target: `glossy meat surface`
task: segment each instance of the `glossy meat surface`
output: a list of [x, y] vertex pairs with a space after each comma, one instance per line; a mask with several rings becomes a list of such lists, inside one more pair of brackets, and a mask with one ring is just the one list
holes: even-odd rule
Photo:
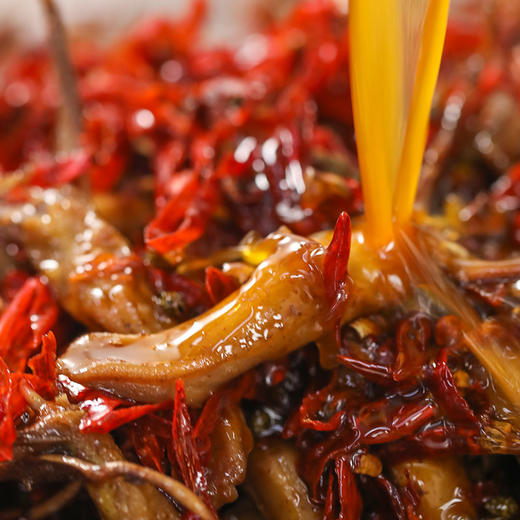
[[0, 202], [0, 218], [3, 228], [1, 234], [21, 243], [35, 269], [46, 277], [65, 309], [77, 319], [91, 329], [125, 333], [153, 332], [169, 325], [171, 321], [154, 302], [151, 284], [140, 259], [131, 249], [130, 244], [116, 229], [99, 218], [81, 193], [69, 185], [59, 189], [30, 188], [28, 195], [21, 203]]
[[84, 336], [71, 345], [59, 362], [60, 370], [75, 381], [109, 389], [120, 395], [143, 401], [160, 401], [172, 397], [176, 379], [182, 378], [186, 386], [188, 403], [201, 404], [222, 384], [243, 373], [259, 363], [285, 355], [298, 346], [318, 338], [325, 332], [328, 322], [328, 307], [324, 294], [322, 266], [325, 248], [314, 241], [283, 233], [276, 233], [265, 239], [275, 252], [260, 264], [249, 280], [237, 291], [204, 314], [171, 329], [149, 336], [121, 336], [109, 334], [93, 334]]

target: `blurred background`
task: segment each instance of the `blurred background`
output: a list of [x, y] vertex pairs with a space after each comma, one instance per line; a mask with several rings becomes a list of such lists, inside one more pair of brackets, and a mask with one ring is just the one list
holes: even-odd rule
[[[191, 0], [55, 0], [64, 21], [73, 34], [91, 33], [94, 28], [99, 39], [106, 41], [143, 17], [162, 15], [175, 18], [187, 10]], [[231, 46], [240, 42], [244, 35], [261, 26], [270, 18], [282, 16], [300, 0], [208, 0], [209, 7], [204, 38], [207, 44], [224, 41]], [[40, 42], [46, 36], [41, 7], [41, 0], [0, 0], [0, 53], [5, 52], [6, 44], [14, 39], [32, 43]], [[520, 9], [520, 0], [451, 0], [451, 15], [468, 22], [476, 16], [481, 17], [492, 12], [502, 12], [500, 24], [516, 19]], [[333, 0], [344, 10], [348, 10], [348, 0]]]
[[[162, 15], [177, 17], [187, 10], [191, 0], [90, 0], [86, 1], [56, 0], [65, 24], [81, 33], [96, 28], [101, 38], [109, 38], [131, 24], [145, 16]], [[298, 0], [210, 0], [207, 27], [205, 37], [208, 44], [225, 38], [231, 44], [256, 26], [263, 16], [278, 16], [287, 11]], [[19, 2], [12, 0], [0, 0], [0, 24], [3, 31], [32, 43], [40, 41], [44, 38], [45, 32], [40, 0], [23, 0]], [[347, 4], [348, 0], [339, 0], [340, 3]]]

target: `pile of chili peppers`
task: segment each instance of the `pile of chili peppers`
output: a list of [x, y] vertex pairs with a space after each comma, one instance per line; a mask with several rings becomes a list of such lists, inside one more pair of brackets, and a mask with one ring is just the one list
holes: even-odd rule
[[[209, 49], [199, 44], [206, 4], [196, 0], [183, 21], [152, 20], [141, 24], [106, 49], [80, 40], [71, 46], [84, 123], [81, 152], [65, 157], [54, 156], [59, 94], [50, 54], [43, 48], [13, 55], [3, 67], [0, 90], [0, 169], [6, 178], [13, 170], [27, 171], [30, 185], [55, 187], [87, 176], [93, 198], [117, 193], [151, 202], [145, 218], [132, 223], [131, 240], [159, 296], [181, 295], [180, 310], [170, 301], [181, 319], [198, 315], [237, 289], [237, 280], [213, 265], [200, 277], [184, 273], [176, 267], [234, 246], [249, 232], [265, 235], [283, 225], [302, 236], [334, 227], [342, 211], [353, 217], [362, 212], [362, 198], [357, 170], [349, 89], [347, 16], [326, 0], [303, 2], [283, 20], [271, 23], [235, 49]], [[172, 474], [201, 497], [216, 516], [210, 495], [213, 428], [225, 407], [240, 403], [257, 442], [273, 437], [289, 439], [299, 451], [299, 473], [326, 519], [415, 519], [419, 496], [412, 483], [400, 487], [374, 461], [386, 467], [408, 455], [464, 454], [475, 468], [471, 498], [480, 514], [490, 518], [489, 502], [505, 495], [514, 501], [518, 493], [499, 463], [490, 463], [486, 474], [479, 456], [485, 452], [482, 438], [493, 419], [490, 378], [466, 348], [456, 317], [392, 309], [337, 329], [338, 354], [335, 368], [322, 368], [314, 344], [276, 362], [264, 364], [213, 395], [201, 410], [188, 410], [180, 379], [172, 402], [140, 405], [82, 386], [56, 374], [56, 354], [83, 329], [62, 310], [43, 279], [34, 276], [23, 250], [15, 244], [4, 244], [7, 260], [1, 269], [0, 368], [0, 461], [12, 460], [17, 428], [32, 421], [27, 405], [27, 386], [49, 401], [63, 392], [84, 411], [80, 431], [112, 434], [127, 457], [160, 472]], [[520, 230], [520, 146], [511, 154], [504, 143], [499, 159], [482, 144], [490, 129], [478, 126], [487, 99], [504, 90], [520, 108], [520, 43], [512, 30], [494, 33], [478, 18], [469, 23], [450, 21], [438, 94], [433, 112], [428, 151], [438, 154], [429, 209], [440, 210], [449, 192], [453, 206], [465, 214], [463, 241], [468, 248], [493, 260], [517, 250]], [[325, 278], [334, 321], [348, 297], [345, 277], [350, 231], [346, 216], [341, 216], [327, 254]], [[499, 282], [466, 284], [467, 297], [485, 314], [500, 313], [507, 307], [512, 286]], [[438, 136], [449, 131], [448, 150], [436, 148]], [[377, 469], [359, 469], [361, 460], [372, 460]], [[484, 232], [478, 224], [490, 217], [493, 221]]]

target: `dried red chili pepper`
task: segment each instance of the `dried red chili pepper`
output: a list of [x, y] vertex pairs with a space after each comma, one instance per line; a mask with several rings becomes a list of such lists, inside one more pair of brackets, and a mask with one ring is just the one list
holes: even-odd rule
[[0, 337], [2, 341], [0, 345], [0, 356], [12, 372], [22, 372], [25, 368], [28, 359], [36, 350], [40, 344], [43, 335], [49, 331], [56, 321], [58, 311], [57, 306], [49, 291], [38, 278], [30, 278], [23, 285], [0, 318]]
[[351, 224], [349, 215], [345, 212], [342, 212], [337, 221], [332, 239], [326, 251], [323, 268], [325, 289], [326, 294], [330, 307], [330, 316], [335, 322], [337, 343], [340, 344], [340, 321], [342, 313], [348, 297], [348, 290], [350, 283], [348, 276], [348, 262], [350, 253], [351, 231]]
[[[324, 515], [324, 520], [360, 520], [362, 511], [362, 501], [356, 483], [354, 474], [351, 470], [349, 460], [345, 457], [338, 457], [334, 462], [333, 471], [330, 472]], [[334, 480], [336, 480], [336, 486], [334, 486]], [[333, 478], [333, 472], [336, 478]]]
[[448, 348], [441, 349], [435, 362], [431, 379], [431, 388], [437, 400], [446, 412], [449, 418], [455, 423], [477, 428], [479, 424], [477, 418], [456, 386], [453, 376], [447, 364], [448, 358]]
[[226, 297], [237, 289], [239, 285], [235, 279], [218, 269], [210, 265], [205, 271], [205, 286], [208, 293], [213, 304], [217, 303]]
[[393, 512], [398, 520], [420, 520], [420, 517], [414, 512], [417, 510], [418, 500], [420, 498], [415, 495], [412, 490], [406, 490], [406, 493], [400, 493], [395, 485], [382, 475], [380, 475], [374, 480], [386, 494], [389, 500]]
[[80, 404], [80, 408], [86, 412], [80, 423], [80, 430], [89, 433], [107, 433], [127, 423], [135, 420], [147, 414], [160, 410], [168, 408], [172, 404], [168, 401], [156, 404], [134, 405], [118, 398], [110, 396], [98, 391], [91, 390], [86, 393]]
[[[362, 437], [362, 442], [366, 444], [377, 444], [391, 442], [414, 433], [418, 428], [434, 416], [435, 406], [431, 403], [425, 402], [405, 404], [398, 406], [396, 410], [392, 410], [394, 407], [393, 403], [386, 401], [372, 403], [361, 409], [356, 418], [357, 426], [361, 433]], [[383, 422], [378, 422], [382, 416]]]
[[166, 471], [166, 461], [165, 457], [167, 446], [171, 441], [171, 422], [154, 414], [149, 414], [138, 419], [132, 423], [128, 424], [127, 429], [130, 441], [141, 463], [146, 466], [151, 467], [163, 473]]
[[163, 254], [181, 249], [201, 236], [213, 209], [217, 202], [217, 192], [214, 182], [211, 178], [200, 181], [194, 175], [188, 184], [183, 186], [176, 195], [170, 198], [154, 220], [149, 223], [145, 230], [145, 241], [147, 246]]
[[172, 423], [172, 450], [174, 455], [174, 459], [185, 484], [202, 498], [211, 510], [213, 510], [208, 493], [206, 475], [202, 466], [195, 439], [193, 433], [193, 429], [185, 398], [184, 385], [182, 380], [177, 380]]
[[168, 272], [155, 268], [150, 268], [149, 272], [156, 289], [159, 293], [164, 291], [169, 292], [175, 292], [181, 294], [183, 298], [183, 302], [190, 311], [197, 308], [204, 310], [211, 306], [211, 302], [203, 284], [193, 280], [174, 272]]
[[[337, 430], [346, 414], [344, 410], [335, 411], [328, 420], [325, 421], [314, 419], [315, 414], [327, 405], [331, 407], [332, 403], [330, 401], [331, 388], [328, 386], [312, 394], [306, 395], [302, 401], [298, 414], [300, 425], [317, 431], [330, 431]], [[341, 400], [336, 397], [335, 409], [341, 404]]]
[[427, 317], [419, 313], [404, 320], [399, 324], [396, 336], [397, 355], [395, 361], [393, 369], [393, 378], [397, 383], [411, 377], [416, 377], [420, 375], [420, 371], [425, 359], [427, 346], [432, 333], [431, 324]]
[[33, 370], [33, 374], [23, 373], [27, 366], [19, 366], [20, 370], [14, 374], [9, 368], [4, 359], [0, 356], [0, 461], [10, 460], [12, 456], [12, 447], [16, 439], [16, 433], [15, 422], [26, 409], [26, 402], [21, 390], [20, 385], [28, 383], [36, 392], [51, 399], [55, 394], [55, 375], [56, 344], [54, 336], [51, 332], [42, 337], [43, 344], [41, 352], [29, 359], [28, 366]]
[[394, 381], [393, 371], [392, 367], [376, 363], [369, 362], [342, 355], [338, 355], [337, 360], [347, 367], [357, 372], [361, 375], [369, 380], [379, 384], [389, 384]]
[[29, 180], [29, 184], [42, 187], [56, 187], [71, 182], [87, 172], [90, 162], [90, 158], [87, 153], [81, 150], [71, 155], [61, 158], [54, 159], [48, 158], [47, 160], [39, 159], [34, 165]]
[[42, 344], [40, 353], [37, 354], [28, 360], [27, 366], [32, 370], [33, 374], [49, 385], [48, 394], [53, 395], [56, 390], [56, 352], [57, 350], [56, 339], [52, 331], [42, 336]]
[[11, 402], [12, 398], [13, 388], [10, 372], [8, 367], [0, 356], [0, 462], [12, 459], [12, 446], [16, 438], [16, 431], [13, 418]]
[[335, 461], [335, 470], [338, 481], [338, 496], [340, 504], [340, 512], [338, 516], [338, 520], [357, 520], [361, 517], [362, 507], [361, 497], [357, 488], [354, 474], [350, 468], [349, 462], [345, 457], [341, 457]]

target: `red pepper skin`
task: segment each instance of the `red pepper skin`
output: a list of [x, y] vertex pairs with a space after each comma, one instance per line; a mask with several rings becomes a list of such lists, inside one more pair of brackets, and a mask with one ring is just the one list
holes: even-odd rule
[[222, 300], [233, 292], [238, 289], [239, 285], [235, 279], [218, 269], [210, 265], [205, 272], [205, 284], [206, 290], [213, 304], [215, 304]]

